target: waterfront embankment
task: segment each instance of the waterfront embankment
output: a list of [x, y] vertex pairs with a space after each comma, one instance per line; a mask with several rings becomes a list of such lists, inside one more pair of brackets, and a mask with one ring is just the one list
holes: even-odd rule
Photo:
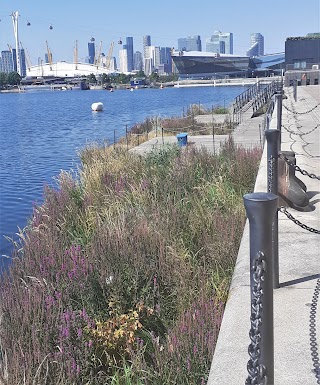
[[[283, 100], [282, 117], [281, 150], [295, 151], [297, 165], [304, 171], [314, 175], [312, 178], [296, 171], [296, 176], [305, 183], [310, 203], [303, 211], [287, 207], [288, 212], [301, 224], [308, 227], [300, 226], [282, 213], [279, 213], [279, 254], [280, 288], [274, 290], [274, 369], [275, 385], [312, 385], [319, 382], [319, 347], [320, 323], [318, 301], [319, 300], [320, 272], [319, 268], [320, 190], [319, 176], [320, 172], [320, 144], [319, 135], [320, 113], [320, 86], [300, 86], [298, 90], [297, 102], [294, 100], [292, 88], [285, 88], [285, 95], [289, 98]], [[227, 303], [212, 363], [208, 385], [243, 385], [248, 375], [247, 370], [250, 322], [249, 233], [249, 224], [247, 223], [243, 234]], [[267, 156], [265, 147], [255, 187], [256, 192], [267, 192]], [[277, 128], [276, 115], [274, 112], [270, 128]]]

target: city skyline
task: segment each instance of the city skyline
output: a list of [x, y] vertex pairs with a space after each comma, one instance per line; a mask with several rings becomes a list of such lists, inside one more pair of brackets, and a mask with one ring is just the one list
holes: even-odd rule
[[[102, 42], [102, 50], [106, 55], [114, 42], [113, 54], [118, 60], [118, 53], [125, 43], [127, 37], [133, 37], [133, 50], [143, 52], [143, 36], [150, 35], [153, 46], [178, 48], [178, 38], [199, 35], [202, 42], [202, 50], [205, 51], [205, 41], [217, 30], [233, 33], [234, 54], [245, 55], [251, 44], [250, 39], [251, 33], [260, 32], [265, 37], [265, 53], [284, 52], [285, 39], [290, 36], [303, 36], [310, 32], [318, 32], [320, 28], [320, 8], [318, 0], [310, 0], [311, 4], [298, 10], [272, 0], [267, 4], [270, 8], [270, 18], [266, 17], [267, 13], [265, 5], [248, 0], [246, 8], [240, 7], [238, 2], [232, 1], [227, 4], [212, 4], [206, 1], [197, 2], [197, 7], [186, 7], [184, 2], [179, 0], [174, 3], [165, 0], [153, 11], [145, 0], [125, 5], [120, 9], [113, 4], [107, 4], [103, 1], [95, 2], [95, 6], [88, 9], [88, 3], [79, 0], [76, 7], [72, 4], [57, 0], [53, 5], [42, 2], [35, 4], [27, 4], [22, 0], [11, 0], [10, 5], [6, 4], [1, 5], [0, 14], [0, 50], [6, 50], [8, 44], [14, 47], [14, 35], [10, 13], [19, 11], [19, 39], [28, 52], [32, 63], [37, 64], [38, 57], [45, 58], [47, 40], [55, 62], [63, 60], [72, 62], [75, 45], [78, 41], [79, 61], [84, 62], [88, 54], [88, 44], [91, 38], [95, 38], [96, 46]], [[117, 44], [121, 38], [123, 44]]]

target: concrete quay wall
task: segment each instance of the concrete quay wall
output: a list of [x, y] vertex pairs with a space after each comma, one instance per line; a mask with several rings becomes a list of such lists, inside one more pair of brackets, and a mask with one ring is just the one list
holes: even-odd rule
[[[318, 339], [320, 335], [320, 308], [314, 319], [313, 330], [311, 330], [311, 308], [314, 296], [319, 287], [320, 269], [319, 257], [320, 251], [320, 235], [301, 228], [291, 221], [283, 214], [279, 212], [279, 252], [280, 288], [274, 291], [274, 382], [267, 382], [268, 385], [309, 385], [319, 383], [319, 340], [311, 341], [311, 334], [315, 332]], [[212, 363], [207, 385], [244, 385], [248, 375], [247, 370], [250, 322], [249, 227], [248, 221], [245, 226], [223, 319]], [[288, 99], [283, 99], [282, 118], [282, 150], [295, 151], [297, 163], [302, 169], [319, 176], [320, 172], [320, 128], [320, 86], [310, 86], [306, 87], [298, 87], [298, 97], [296, 103], [293, 98], [292, 86], [284, 89]], [[296, 176], [306, 184], [310, 205], [303, 212], [288, 208], [289, 212], [302, 223], [316, 229], [320, 229], [320, 181], [316, 178], [312, 179], [296, 172]], [[267, 152], [265, 144], [254, 192], [267, 192]], [[271, 128], [276, 128], [276, 106], [271, 123]]]

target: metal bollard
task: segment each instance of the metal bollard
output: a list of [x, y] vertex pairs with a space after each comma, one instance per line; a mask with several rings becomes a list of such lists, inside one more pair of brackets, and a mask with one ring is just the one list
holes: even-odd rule
[[[265, 134], [267, 141], [267, 160], [268, 164], [267, 181], [267, 189], [268, 193], [272, 193], [278, 196], [278, 168], [279, 148], [279, 144], [280, 130], [265, 130]], [[274, 262], [273, 277], [273, 285], [274, 289], [279, 288], [279, 252], [278, 229], [278, 213], [277, 211], [274, 217], [274, 222], [272, 228], [272, 236], [273, 258]]]
[[273, 277], [272, 238], [272, 226], [277, 209], [278, 202], [278, 198], [275, 194], [259, 192], [244, 195], [244, 204], [249, 222], [250, 234], [250, 275], [251, 297], [251, 327], [249, 335], [251, 340], [248, 351], [250, 357], [247, 367], [249, 375], [246, 381], [246, 385], [260, 384], [270, 385], [274, 385], [274, 341], [273, 318], [273, 287], [272, 283]]

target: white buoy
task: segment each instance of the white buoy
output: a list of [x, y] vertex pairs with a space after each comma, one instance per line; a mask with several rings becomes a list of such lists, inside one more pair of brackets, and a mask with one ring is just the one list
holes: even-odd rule
[[104, 106], [103, 107], [103, 103], [101, 102], [95, 102], [97, 103], [93, 103], [91, 106], [92, 110], [95, 111], [102, 111]]

